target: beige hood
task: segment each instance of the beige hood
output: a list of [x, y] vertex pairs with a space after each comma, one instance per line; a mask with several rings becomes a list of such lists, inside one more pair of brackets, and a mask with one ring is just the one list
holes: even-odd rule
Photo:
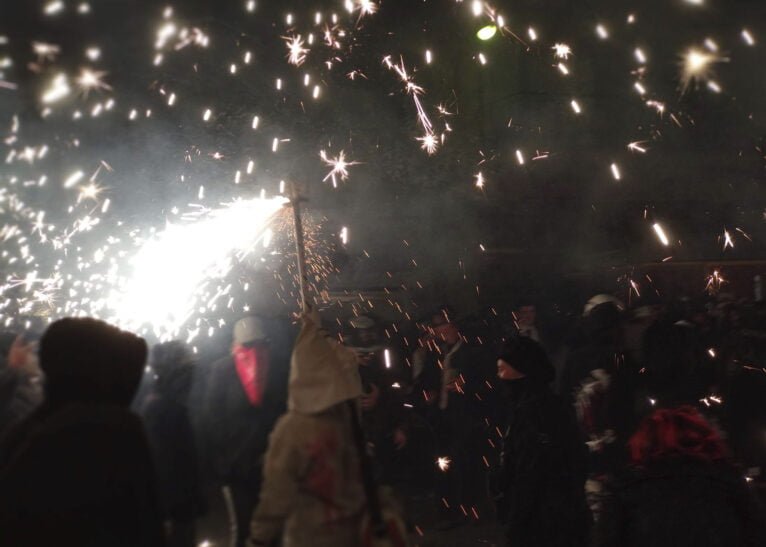
[[316, 310], [310, 310], [302, 316], [302, 327], [295, 344], [292, 355], [288, 399], [288, 410], [306, 414], [317, 414], [343, 401], [359, 397], [362, 393], [361, 381], [358, 369], [358, 359], [355, 353], [341, 344], [321, 328], [321, 320]]

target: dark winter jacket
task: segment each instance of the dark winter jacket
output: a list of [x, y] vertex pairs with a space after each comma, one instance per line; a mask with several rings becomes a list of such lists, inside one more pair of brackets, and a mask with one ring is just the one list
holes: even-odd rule
[[155, 547], [163, 544], [163, 534], [150, 449], [140, 420], [126, 408], [136, 390], [146, 357], [146, 346], [143, 340], [98, 321], [87, 319], [65, 319], [50, 326], [40, 344], [40, 363], [46, 375], [46, 401], [8, 435], [4, 443], [0, 465], [0, 547], [47, 547], [51, 545], [68, 545], [84, 547]]
[[589, 518], [585, 502], [584, 487], [586, 471], [586, 448], [571, 411], [548, 387], [534, 383], [527, 378], [509, 383], [509, 423], [503, 446], [501, 490], [498, 506], [499, 517], [508, 522], [509, 545], [523, 547], [541, 546], [552, 547], [585, 545]]
[[696, 463], [692, 461], [675, 461], [634, 470], [617, 480], [604, 504], [604, 511], [597, 528], [595, 546], [600, 547], [752, 547], [766, 545], [766, 518], [740, 473], [725, 463]]
[[270, 359], [267, 383], [261, 404], [255, 405], [251, 404], [244, 389], [232, 357], [226, 357], [213, 364], [204, 406], [204, 434], [207, 453], [215, 475], [222, 482], [239, 482], [250, 483], [256, 488], [260, 482], [263, 459], [268, 443], [268, 437], [277, 419], [284, 412], [286, 398], [283, 379], [285, 365]]

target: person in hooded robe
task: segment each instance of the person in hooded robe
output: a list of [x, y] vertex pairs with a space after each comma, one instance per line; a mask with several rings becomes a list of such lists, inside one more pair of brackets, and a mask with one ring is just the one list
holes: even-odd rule
[[361, 463], [351, 421], [356, 411], [349, 402], [358, 399], [362, 393], [358, 356], [322, 330], [318, 313], [312, 310], [302, 316], [303, 325], [293, 351], [288, 389], [288, 411], [278, 421], [270, 437], [264, 465], [264, 479], [259, 503], [252, 517], [250, 546], [270, 545], [281, 537], [283, 547], [351, 547], [359, 544], [365, 496], [360, 470]]
[[507, 535], [509, 546], [579, 547], [587, 544], [589, 518], [585, 495], [587, 450], [571, 408], [558, 396], [554, 394], [549, 385], [554, 380], [554, 369], [543, 349], [536, 341], [526, 337], [513, 337], [503, 345], [497, 360], [498, 378], [503, 381], [506, 394], [507, 429], [504, 436], [498, 502], [498, 518], [508, 524]]
[[40, 365], [45, 375], [45, 397], [42, 404], [10, 433], [5, 442], [0, 463], [0, 546], [27, 547], [58, 545], [75, 545], [83, 547], [151, 547], [164, 545], [163, 533], [152, 456], [141, 421], [128, 408], [138, 386], [147, 356], [147, 346], [143, 339], [100, 321], [86, 318], [68, 318], [53, 323], [41, 338], [39, 354]]

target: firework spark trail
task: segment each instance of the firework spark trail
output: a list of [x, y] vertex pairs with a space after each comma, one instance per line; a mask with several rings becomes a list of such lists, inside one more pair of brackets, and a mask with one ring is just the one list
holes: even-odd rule
[[258, 199], [237, 201], [223, 208], [206, 212], [195, 222], [168, 225], [164, 231], [144, 243], [135, 255], [129, 261], [132, 271], [122, 285], [108, 296], [105, 307], [113, 313], [111, 320], [124, 327], [143, 332], [149, 327], [158, 338], [165, 339], [177, 335], [184, 324], [198, 310], [200, 289], [208, 280], [223, 278], [232, 268], [234, 260], [251, 251], [267, 231], [270, 222], [287, 201], [284, 197], [266, 200]]
[[400, 58], [400, 64], [393, 63], [390, 55], [383, 57], [383, 63], [387, 68], [396, 72], [404, 83], [406, 94], [411, 96], [417, 112], [417, 117], [420, 124], [424, 131], [424, 136], [418, 139], [422, 144], [422, 148], [430, 154], [434, 154], [438, 147], [438, 140], [434, 133], [433, 125], [420, 100], [420, 95], [424, 94], [424, 89], [413, 81], [412, 77], [408, 73], [403, 58]]

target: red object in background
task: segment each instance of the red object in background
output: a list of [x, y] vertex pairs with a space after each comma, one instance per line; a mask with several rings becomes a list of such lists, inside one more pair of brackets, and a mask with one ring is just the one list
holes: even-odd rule
[[629, 442], [632, 461], [636, 466], [673, 458], [691, 458], [709, 462], [725, 459], [728, 453], [725, 443], [720, 436], [696, 409], [690, 406], [684, 406], [679, 408], [658, 410], [644, 420]]
[[264, 392], [268, 376], [269, 362], [268, 350], [266, 346], [258, 344], [252, 347], [236, 346], [233, 353], [236, 369], [242, 386], [252, 406], [259, 406], [262, 404]]

